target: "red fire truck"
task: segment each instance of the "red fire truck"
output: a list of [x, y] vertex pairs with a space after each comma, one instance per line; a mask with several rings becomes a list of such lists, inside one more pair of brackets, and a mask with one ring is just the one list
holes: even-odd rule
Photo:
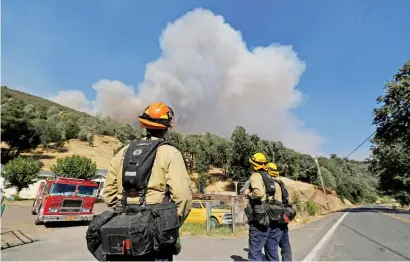
[[37, 225], [44, 223], [64, 221], [90, 221], [93, 217], [93, 209], [98, 189], [98, 184], [92, 181], [80, 179], [58, 177], [58, 178], [47, 180], [40, 184], [32, 209], [32, 214], [37, 216], [35, 223]]

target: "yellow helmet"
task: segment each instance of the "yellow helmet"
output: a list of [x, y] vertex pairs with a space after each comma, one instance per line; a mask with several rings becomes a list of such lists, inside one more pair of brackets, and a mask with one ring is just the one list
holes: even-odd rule
[[265, 156], [265, 155], [259, 152], [257, 153], [256, 153], [252, 156], [249, 159], [250, 162], [255, 170], [257, 170], [265, 168], [266, 162], [267, 164], [267, 160]]
[[276, 164], [272, 162], [270, 162], [266, 165], [266, 169], [265, 170], [270, 174], [268, 175], [274, 176], [278, 176], [279, 174]]

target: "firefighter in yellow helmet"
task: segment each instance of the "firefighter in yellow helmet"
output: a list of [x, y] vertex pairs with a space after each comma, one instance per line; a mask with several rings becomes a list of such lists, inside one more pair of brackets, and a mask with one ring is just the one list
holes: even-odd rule
[[273, 177], [277, 177], [279, 176], [279, 172], [276, 164], [272, 162], [269, 162], [266, 166], [266, 170], [269, 174], [270, 175]]
[[[249, 248], [248, 259], [251, 261], [262, 261], [262, 249], [264, 249], [268, 261], [278, 261], [278, 251], [279, 241], [278, 236], [281, 232], [278, 225], [273, 224], [269, 224], [269, 226], [263, 226], [256, 221], [259, 219], [252, 219], [249, 224]], [[249, 159], [253, 172], [250, 178], [250, 188], [245, 190], [244, 193], [249, 199], [249, 204], [252, 209], [260, 205], [267, 200], [272, 201], [275, 196], [275, 187], [274, 183], [269, 183], [268, 188], [263, 177], [271, 177], [266, 170], [269, 170], [275, 174], [277, 168], [271, 164], [269, 164], [265, 156], [261, 153], [256, 153]]]
[[[190, 212], [192, 204], [192, 195], [190, 187], [191, 182], [181, 153], [178, 149], [166, 143], [164, 139], [168, 129], [173, 126], [174, 111], [164, 103], [153, 103], [147, 107], [143, 113], [139, 118], [140, 126], [146, 130], [146, 136], [140, 140], [134, 140], [128, 145], [121, 149], [115, 156], [110, 164], [107, 176], [105, 180], [103, 197], [106, 204], [110, 209], [116, 209], [119, 205], [122, 209], [124, 203], [128, 206], [138, 206], [147, 207], [164, 203], [167, 197], [170, 203], [175, 203], [177, 215], [181, 226]], [[179, 234], [177, 229], [177, 236], [169, 236], [168, 241], [173, 239], [176, 241], [174, 246], [153, 251], [140, 257], [134, 256], [135, 259], [148, 261], [159, 260], [163, 260], [172, 261], [179, 247]], [[132, 192], [134, 186], [145, 179], [139, 178], [132, 180], [132, 176], [139, 176], [144, 165], [149, 166], [146, 173], [145, 188], [138, 187], [142, 189], [138, 194]], [[147, 155], [137, 160], [132, 158], [144, 154], [144, 145], [151, 143], [155, 143], [159, 140], [164, 142], [159, 142], [156, 148], [150, 151], [152, 155]], [[126, 255], [115, 255], [106, 257], [108, 261], [113, 261], [134, 258]], [[153, 164], [148, 165], [148, 163], [152, 158]], [[144, 243], [150, 240], [146, 239]], [[127, 185], [125, 181], [129, 181]], [[126, 200], [123, 199], [124, 194]], [[170, 226], [169, 222], [166, 226]]]
[[[292, 261], [292, 254], [290, 242], [289, 237], [289, 233], [287, 224], [282, 224], [278, 226], [280, 230], [278, 234], [279, 243], [278, 244], [281, 250], [282, 261]], [[275, 163], [271, 162], [266, 165], [266, 170], [270, 176], [271, 175], [274, 179], [280, 180], [279, 176], [279, 172], [277, 167]], [[278, 183], [275, 183], [276, 190], [275, 195], [275, 200], [282, 201], [283, 201], [282, 196], [282, 191]]]

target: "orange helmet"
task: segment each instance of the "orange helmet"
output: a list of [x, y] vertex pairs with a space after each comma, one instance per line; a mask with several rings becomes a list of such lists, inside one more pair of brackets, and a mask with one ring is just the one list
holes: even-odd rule
[[144, 112], [139, 118], [140, 126], [147, 129], [166, 129], [173, 126], [173, 121], [174, 113], [172, 109], [165, 104], [161, 102], [157, 103], [153, 103], [146, 108]]

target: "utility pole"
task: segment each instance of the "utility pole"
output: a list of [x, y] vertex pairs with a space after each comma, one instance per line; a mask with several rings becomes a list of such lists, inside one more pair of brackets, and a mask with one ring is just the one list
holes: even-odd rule
[[235, 186], [235, 191], [236, 195], [235, 193], [236, 197], [238, 194], [238, 190], [237, 185], [238, 187], [238, 181], [236, 181], [234, 182]]
[[207, 202], [206, 205], [206, 216], [207, 214], [206, 226], [207, 232], [210, 233], [211, 231], [211, 206], [209, 202]]
[[324, 184], [321, 173], [320, 168], [317, 157], [315, 157], [315, 162], [317, 166], [317, 171], [320, 178], [324, 194], [325, 194], [325, 197], [328, 211], [330, 211], [329, 204], [327, 196], [326, 188], [325, 190]]
[[236, 224], [235, 226], [236, 220], [236, 196], [234, 199], [233, 197], [231, 201], [232, 207], [231, 211], [232, 213], [232, 233], [235, 233]]

